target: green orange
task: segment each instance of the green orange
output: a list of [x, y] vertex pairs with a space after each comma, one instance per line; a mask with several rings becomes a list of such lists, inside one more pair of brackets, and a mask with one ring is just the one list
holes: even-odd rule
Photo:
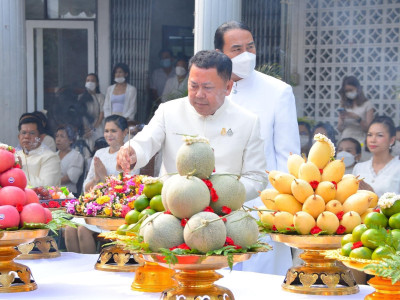
[[349, 255], [352, 250], [353, 243], [349, 242], [342, 246], [341, 250], [341, 254], [344, 256], [349, 256]]
[[386, 230], [382, 228], [383, 229], [369, 229], [364, 232], [361, 236], [361, 241], [363, 245], [367, 247], [372, 249], [376, 249], [379, 245], [385, 243], [387, 236]]
[[381, 211], [388, 217], [389, 217], [395, 214], [400, 212], [400, 200], [396, 200], [393, 205], [389, 208], [381, 208]]
[[162, 186], [163, 188], [163, 183], [159, 181], [149, 184], [145, 184], [143, 191], [144, 194], [150, 199], [157, 195], [161, 194]]
[[150, 215], [154, 214], [156, 211], [152, 209], [144, 209], [139, 215], [138, 219], [141, 220], [143, 216], [146, 216], [146, 218]]
[[353, 238], [353, 242], [357, 242], [361, 240], [361, 235], [368, 229], [366, 225], [365, 224], [362, 224], [358, 225], [353, 229], [352, 234]]
[[364, 219], [364, 224], [369, 228], [376, 226], [384, 227], [385, 228], [386, 227], [388, 223], [388, 219], [387, 218], [384, 214], [376, 212], [371, 212], [367, 214]]
[[354, 242], [353, 239], [353, 235], [351, 234], [347, 234], [345, 235], [344, 235], [341, 241], [341, 245], [343, 246], [348, 243], [352, 243]]
[[128, 225], [137, 223], [140, 212], [134, 209], [128, 212], [125, 217], [125, 220]]
[[161, 195], [157, 195], [152, 198], [151, 197], [150, 204], [150, 208], [153, 209], [158, 212], [166, 210], [165, 209], [163, 205]]
[[374, 260], [380, 260], [383, 258], [390, 258], [389, 254], [395, 254], [395, 250], [391, 247], [387, 246], [380, 246], [376, 248], [372, 254], [371, 258]]
[[128, 226], [128, 224], [121, 224], [123, 225], [119, 226], [116, 232], [118, 233], [116, 234], [125, 235], [125, 232]]
[[141, 195], [135, 200], [134, 205], [134, 209], [140, 212], [147, 208], [149, 205], [149, 200], [145, 195]]
[[393, 229], [400, 229], [400, 213], [397, 213], [393, 215], [389, 218], [389, 226]]
[[371, 259], [372, 254], [372, 250], [366, 247], [358, 247], [360, 248], [353, 249], [350, 253], [349, 257], [354, 258], [367, 259]]

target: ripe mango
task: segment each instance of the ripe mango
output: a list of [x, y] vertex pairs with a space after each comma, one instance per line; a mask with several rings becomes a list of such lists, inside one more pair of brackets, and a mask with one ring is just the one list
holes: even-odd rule
[[279, 193], [284, 194], [291, 194], [291, 184], [294, 179], [296, 179], [293, 175], [281, 172], [281, 173], [276, 175], [272, 181], [270, 181], [272, 185]]
[[340, 221], [340, 225], [344, 226], [346, 229], [345, 228], [345, 233], [352, 233], [353, 229], [357, 226], [361, 224], [361, 219], [360, 215], [357, 212], [351, 211], [344, 213], [342, 220]]
[[319, 169], [313, 162], [309, 161], [308, 162], [302, 163], [300, 166], [299, 171], [298, 178], [301, 179], [305, 180], [307, 182], [316, 181], [320, 182], [321, 180], [321, 175]]
[[343, 207], [340, 201], [333, 199], [335, 200], [332, 200], [327, 203], [326, 202], [325, 211], [329, 211], [335, 214], [335, 215], [340, 212], [343, 211]]
[[277, 190], [273, 189], [264, 189], [264, 190], [260, 192], [260, 197], [264, 205], [269, 209], [273, 210], [277, 210], [276, 207], [274, 200], [273, 200], [279, 193]]
[[337, 182], [336, 199], [338, 200], [343, 204], [348, 197], [356, 193], [359, 187], [359, 180], [354, 176], [352, 177], [347, 177], [346, 179], [342, 179], [338, 184]]
[[292, 181], [291, 186], [291, 192], [298, 202], [299, 201], [300, 203], [304, 203], [306, 199], [310, 196], [314, 194], [314, 191], [310, 184], [306, 181], [301, 179], [296, 179]]
[[324, 199], [325, 203], [327, 203], [331, 200], [335, 199], [336, 193], [336, 189], [334, 184], [330, 181], [321, 181], [315, 191], [316, 194], [320, 196]]
[[270, 171], [266, 171], [268, 175], [268, 178], [271, 184], [272, 184], [273, 180], [274, 182], [276, 177], [277, 176], [282, 173], [284, 172], [282, 172], [277, 170], [274, 170]]
[[318, 195], [313, 195], [309, 196], [306, 200], [303, 205], [302, 210], [310, 214], [315, 220], [325, 209], [325, 202], [323, 198]]
[[337, 183], [342, 180], [343, 175], [344, 177], [345, 171], [345, 164], [343, 163], [343, 159], [341, 160], [336, 160], [329, 162], [323, 170], [322, 176], [321, 177], [322, 181], [334, 181]]
[[330, 160], [331, 156], [331, 148], [330, 144], [324, 141], [316, 141], [312, 146], [310, 149], [308, 156], [308, 161], [312, 162], [316, 165], [318, 169], [323, 169], [327, 165]]
[[345, 213], [350, 211], [354, 211], [358, 213], [361, 216], [369, 207], [370, 203], [372, 199], [368, 193], [355, 193], [347, 198], [345, 202], [343, 204], [343, 209]]
[[273, 212], [260, 211], [258, 212], [260, 219], [260, 221], [269, 228], [271, 229], [273, 225], [273, 222], [275, 215]]
[[303, 211], [299, 211], [294, 215], [293, 219], [293, 223], [295, 228], [298, 233], [303, 235], [310, 234], [311, 229], [315, 226], [316, 223], [314, 218], [308, 213]]
[[357, 193], [366, 193], [370, 195], [370, 197], [372, 197], [369, 208], [375, 208], [377, 206], [379, 198], [377, 194], [371, 191], [367, 190], [358, 190]]
[[328, 211], [324, 211], [318, 216], [317, 221], [317, 225], [322, 231], [326, 231], [329, 234], [334, 234], [338, 228], [340, 224], [339, 225], [339, 220], [337, 216], [333, 213]]
[[297, 154], [290, 154], [287, 161], [287, 165], [289, 173], [297, 178], [300, 165], [305, 162], [304, 158], [301, 156]]
[[274, 199], [277, 210], [281, 211], [285, 211], [290, 213], [293, 215], [297, 212], [302, 210], [302, 204], [296, 200], [294, 196], [289, 194], [279, 194]]
[[285, 211], [281, 211], [276, 213], [274, 218], [273, 221], [274, 222], [273, 225], [279, 230], [284, 230], [287, 228], [291, 227], [293, 224], [293, 215], [290, 213]]

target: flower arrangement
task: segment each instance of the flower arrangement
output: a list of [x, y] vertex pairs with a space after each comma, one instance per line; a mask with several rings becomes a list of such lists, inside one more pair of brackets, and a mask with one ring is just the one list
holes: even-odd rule
[[400, 200], [400, 195], [396, 195], [395, 193], [387, 192], [380, 197], [378, 201], [378, 205], [379, 207], [384, 209], [392, 207], [397, 200]]
[[118, 175], [114, 175], [107, 177], [104, 183], [99, 183], [89, 192], [79, 197], [79, 199], [74, 199], [67, 201], [66, 206], [68, 213], [75, 215], [99, 217], [125, 217], [127, 212], [134, 208], [134, 200], [142, 194], [144, 186], [145, 175], [136, 175], [132, 176], [121, 173]]

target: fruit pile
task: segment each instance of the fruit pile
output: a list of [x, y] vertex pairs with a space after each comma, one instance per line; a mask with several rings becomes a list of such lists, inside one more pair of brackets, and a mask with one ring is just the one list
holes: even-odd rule
[[184, 136], [185, 143], [180, 147], [176, 158], [178, 174], [172, 176], [165, 181], [162, 188], [161, 199], [166, 211], [155, 213], [148, 217], [140, 224], [139, 235], [148, 246], [150, 251], [159, 252], [163, 249], [168, 249], [172, 251], [189, 250], [198, 253], [205, 253], [229, 246], [235, 249], [247, 249], [257, 243], [259, 233], [257, 222], [246, 212], [240, 209], [246, 199], [245, 187], [240, 181], [237, 175], [223, 174], [213, 174], [215, 160], [213, 151], [207, 139], [200, 137], [190, 137]]
[[31, 189], [27, 188], [27, 180], [25, 174], [21, 169], [15, 158], [15, 151], [12, 147], [2, 144], [0, 147], [0, 182], [1, 186], [0, 193], [0, 229], [6, 229], [8, 230], [21, 228], [26, 229], [34, 228], [33, 223], [38, 224], [36, 223], [46, 224], [52, 220], [52, 215], [49, 209], [42, 207], [39, 203], [39, 199], [35, 192]]
[[[274, 171], [269, 172], [269, 181], [275, 189], [267, 189], [261, 192], [260, 196], [265, 206], [259, 211], [260, 220], [268, 230], [284, 233], [296, 233], [304, 235], [321, 233], [332, 234], [341, 234], [350, 233], [377, 204], [378, 198], [375, 193], [364, 190], [358, 190], [360, 179], [352, 174], [345, 175], [345, 165], [342, 160], [334, 160], [335, 148], [331, 141], [325, 136], [317, 133], [314, 137], [315, 142], [311, 148], [307, 159], [296, 154], [290, 154], [287, 163], [289, 173]], [[262, 209], [275, 211], [262, 211]]]
[[41, 200], [57, 200], [61, 199], [62, 200], [75, 198], [75, 196], [65, 187], [50, 187], [38, 186], [40, 187], [36, 187], [32, 188], [38, 196], [40, 201]]
[[388, 197], [392, 197], [395, 194], [386, 193], [379, 199], [378, 204], [380, 206], [381, 212], [378, 210], [367, 214], [364, 220], [364, 223], [359, 225], [354, 228], [351, 234], [346, 234], [342, 239], [341, 244], [342, 242], [341, 254], [352, 258], [363, 259], [382, 260], [382, 258], [390, 258], [390, 254], [394, 254], [398, 251], [400, 251], [400, 197], [397, 196], [397, 200], [389, 206], [385, 205], [385, 203]]

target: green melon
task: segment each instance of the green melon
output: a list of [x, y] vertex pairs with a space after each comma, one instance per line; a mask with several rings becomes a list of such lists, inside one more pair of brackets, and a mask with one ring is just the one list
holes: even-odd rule
[[168, 186], [166, 197], [167, 206], [171, 213], [175, 216], [182, 219], [191, 217], [195, 214], [204, 210], [208, 206], [210, 205], [210, 195], [209, 190], [205, 183], [200, 179], [194, 176], [179, 176], [172, 181]]
[[206, 142], [200, 141], [202, 140], [197, 141], [195, 137], [191, 143], [185, 142], [179, 149], [176, 158], [176, 164], [179, 175], [184, 175], [191, 174], [200, 178], [204, 179], [209, 177], [212, 173], [215, 167], [215, 159], [213, 150], [210, 145]]
[[227, 235], [229, 237], [233, 240], [235, 245], [238, 245], [244, 248], [252, 245], [256, 243], [258, 239], [259, 233], [258, 226], [256, 221], [251, 215], [246, 212], [241, 210], [238, 210], [226, 217], [226, 223], [225, 223]]
[[174, 181], [174, 179], [178, 178], [180, 177], [179, 173], [168, 178], [163, 182], [163, 186], [161, 192], [162, 202], [164, 207], [166, 211], [169, 210], [168, 205], [166, 200], [167, 198], [167, 193], [169, 185]]
[[225, 174], [212, 174], [210, 179], [216, 192], [218, 196], [218, 200], [215, 202], [211, 201], [210, 204], [216, 214], [222, 214], [222, 208], [224, 206], [229, 207], [232, 211], [240, 209], [244, 203], [246, 199], [246, 191], [243, 183], [239, 180], [237, 176], [233, 175]]
[[206, 253], [210, 251], [222, 248], [224, 246], [226, 239], [226, 228], [224, 222], [215, 213], [207, 212], [200, 212], [191, 217], [188, 221], [184, 229], [184, 240], [187, 245], [192, 249], [196, 249], [202, 253]]

